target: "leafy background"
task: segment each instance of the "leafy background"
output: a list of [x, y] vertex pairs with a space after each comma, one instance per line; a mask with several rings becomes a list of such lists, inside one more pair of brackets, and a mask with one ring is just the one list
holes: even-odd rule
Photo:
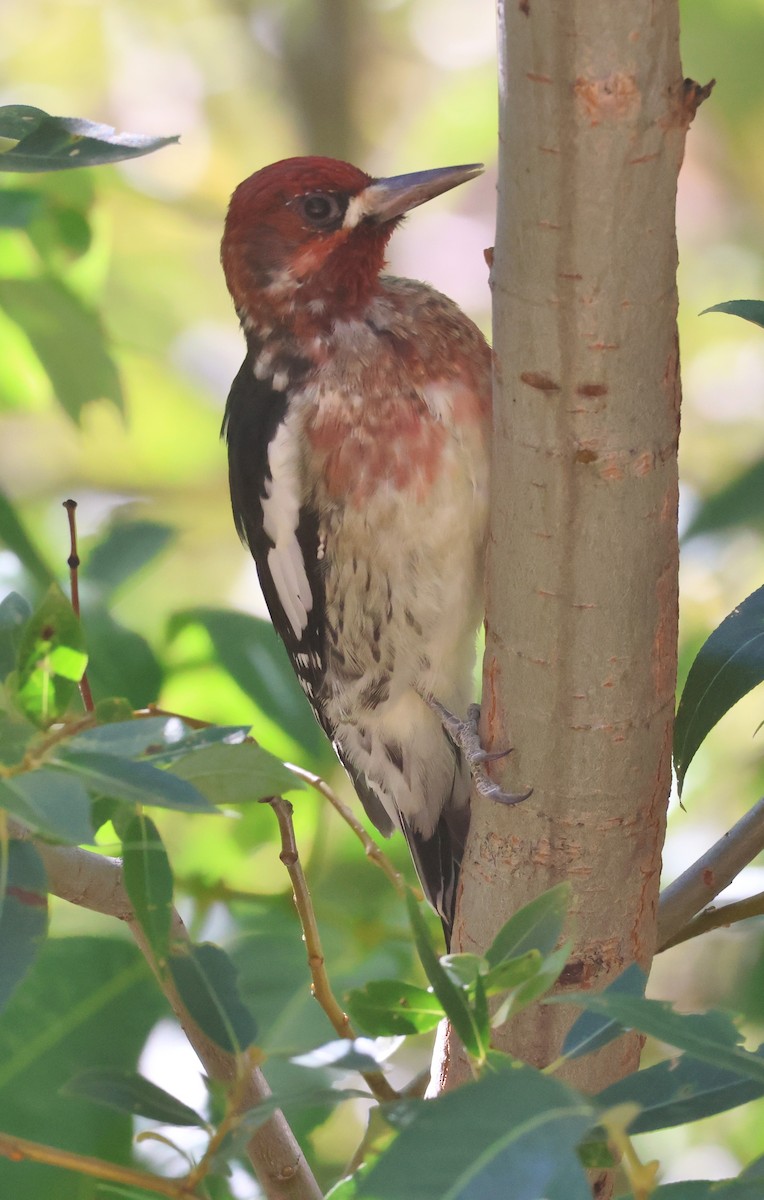
[[[180, 144], [119, 168], [3, 178], [0, 239], [0, 483], [10, 502], [0, 507], [0, 587], [40, 596], [52, 576], [64, 580], [68, 546], [62, 500], [74, 495], [83, 539], [83, 599], [94, 689], [223, 723], [253, 722], [256, 736], [277, 755], [340, 779], [290, 678], [282, 673], [270, 631], [246, 618], [263, 613], [253, 568], [232, 531], [219, 429], [227, 389], [241, 361], [241, 341], [217, 261], [226, 198], [240, 179], [268, 161], [303, 151], [344, 156], [379, 174], [484, 158], [487, 176], [414, 215], [393, 241], [392, 269], [429, 280], [456, 298], [487, 330], [489, 297], [482, 249], [492, 243], [495, 165], [494, 7], [490, 0], [290, 0], [281, 3], [104, 1], [100, 4], [7, 0], [0, 12], [1, 103], [24, 103], [146, 134], [181, 134]], [[697, 313], [723, 299], [763, 295], [764, 170], [760, 149], [764, 101], [762, 0], [685, 0], [682, 13], [684, 72], [718, 84], [692, 128], [679, 193], [681, 332], [684, 374], [681, 679], [708, 632], [763, 580], [761, 462], [764, 457], [764, 334], [726, 315]], [[233, 948], [269, 1046], [297, 1050], [329, 1035], [308, 995], [302, 948], [270, 811], [254, 805], [230, 820], [165, 812], [156, 817], [187, 898], [184, 909], [196, 936], [212, 936]], [[38, 1137], [72, 1108], [39, 1080], [84, 1052], [73, 1027], [58, 1046], [45, 1041], [42, 1014], [63, 953], [79, 956], [83, 1014], [93, 995], [114, 1006], [109, 1047], [90, 1047], [97, 1061], [123, 1062], [149, 1034], [163, 1006], [135, 1015], [130, 990], [142, 969], [109, 923], [90, 914], [53, 904], [51, 942], [24, 990], [4, 1016], [0, 1031], [30, 1027], [29, 1050], [0, 1054], [0, 1107], [31, 1116], [23, 1131]], [[382, 875], [367, 865], [357, 844], [311, 794], [296, 799], [296, 826], [337, 990], [372, 977], [414, 975], [405, 914]], [[674, 803], [664, 864], [669, 881], [762, 793], [761, 694], [755, 691], [721, 721], [687, 772], [683, 811]], [[754, 921], [669, 952], [656, 962], [652, 991], [687, 1008], [742, 1003], [753, 1040], [764, 1024], [764, 926]], [[764, 1149], [762, 1102], [691, 1127], [645, 1136], [645, 1153], [662, 1157], [668, 1179], [729, 1174]], [[330, 1117], [319, 1108], [295, 1117], [330, 1179], [346, 1164], [362, 1130], [363, 1112], [351, 1101]], [[152, 1037], [144, 1068], [192, 1104], [202, 1103], [193, 1055], [179, 1058], [164, 1025]], [[82, 1107], [83, 1151], [123, 1154], [126, 1121]], [[14, 1197], [39, 1196], [44, 1185], [30, 1167], [24, 1192], [14, 1173]], [[740, 894], [764, 889], [761, 868], [751, 867], [738, 886]], [[428, 1040], [407, 1050], [406, 1071], [427, 1060]], [[98, 957], [83, 933], [110, 940]], [[56, 1196], [80, 1194], [56, 1175]], [[233, 1178], [239, 1195], [251, 1196], [251, 1182]], [[390, 850], [407, 871], [405, 851], [394, 841]], [[0, 1161], [0, 1191], [11, 1167]], [[229, 909], [217, 901], [242, 892]]]

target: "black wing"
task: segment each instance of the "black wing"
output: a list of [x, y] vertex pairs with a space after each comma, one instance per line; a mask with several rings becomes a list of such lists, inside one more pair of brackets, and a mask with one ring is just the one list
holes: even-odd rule
[[310, 597], [304, 621], [296, 626], [287, 614], [283, 589], [280, 593], [268, 559], [276, 544], [264, 529], [264, 508], [273, 482], [269, 462], [269, 449], [287, 416], [287, 397], [284, 392], [275, 390], [269, 381], [256, 379], [251, 359], [248, 355], [233, 382], [227, 403], [222, 432], [228, 443], [230, 493], [235, 524], [241, 538], [247, 544], [255, 561], [262, 590], [275, 629], [284, 643], [296, 674], [324, 728], [318, 698], [324, 673], [324, 589], [318, 554], [319, 539], [318, 514], [308, 506], [300, 506], [294, 534], [310, 590]]

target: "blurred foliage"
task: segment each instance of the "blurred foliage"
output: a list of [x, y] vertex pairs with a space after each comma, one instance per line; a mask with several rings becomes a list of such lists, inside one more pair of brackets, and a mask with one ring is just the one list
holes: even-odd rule
[[[218, 244], [227, 197], [241, 178], [270, 160], [301, 152], [336, 154], [382, 174], [483, 158], [490, 164], [486, 179], [413, 220], [392, 243], [392, 267], [442, 286], [487, 327], [489, 296], [481, 250], [491, 244], [496, 123], [492, 2], [456, 0], [195, 0], [194, 5], [121, 0], [81, 6], [10, 0], [0, 10], [3, 101], [88, 117], [158, 137], [179, 132], [180, 144], [129, 165], [2, 178], [0, 199], [0, 595], [15, 589], [37, 606], [54, 581], [65, 584], [68, 547], [63, 499], [76, 497], [83, 540], [82, 605], [91, 683], [97, 702], [114, 695], [212, 721], [248, 727], [273, 754], [342, 781], [267, 624], [252, 567], [232, 532], [219, 427], [227, 389], [240, 363], [242, 345], [218, 265]], [[756, 329], [701, 310], [731, 296], [764, 296], [764, 169], [762, 163], [764, 0], [683, 0], [684, 71], [719, 83], [691, 130], [679, 195], [680, 281], [685, 408], [682, 449], [683, 519], [688, 529], [682, 563], [681, 682], [710, 631], [762, 582], [761, 462], [764, 457], [764, 346]], [[143, 968], [102, 919], [53, 903], [51, 938], [2, 1019], [34, 1023], [0, 1067], [0, 1126], [30, 1135], [69, 1118], [77, 1147], [126, 1161], [130, 1120], [56, 1097], [49, 1080], [71, 1053], [80, 1068], [105, 1064], [127, 1072], [164, 1005], [132, 1000]], [[327, 1020], [309, 996], [302, 944], [270, 809], [248, 804], [231, 819], [153, 810], [196, 941], [211, 935], [229, 947], [245, 995], [258, 995], [257, 1016], [270, 1045], [299, 1050], [329, 1038]], [[368, 865], [352, 835], [306, 790], [296, 801], [296, 834], [314, 895], [332, 976], [340, 990], [394, 977], [418, 981], [403, 909], [383, 875]], [[756, 799], [764, 783], [759, 741], [750, 740], [761, 718], [761, 697], [755, 691], [724, 717], [695, 757], [683, 794], [688, 813], [673, 807], [666, 853], [667, 875], [674, 876]], [[744, 929], [674, 949], [656, 963], [655, 990], [693, 1008], [745, 996], [752, 1029], [761, 1025], [762, 930], [755, 920]], [[685, 1128], [660, 1156], [674, 1162], [711, 1146], [728, 1167], [764, 1151], [760, 1106], [737, 1118]], [[363, 1110], [350, 1100], [337, 1121], [323, 1102], [293, 1118], [327, 1181], [338, 1175], [362, 1133]], [[52, 991], [72, 1013], [72, 1046], [59, 1053], [34, 1013]], [[62, 1176], [30, 1165], [12, 1195], [70, 1194]], [[13, 662], [18, 631], [30, 614], [9, 605], [0, 624], [0, 664]], [[111, 1012], [105, 1044], [79, 1045], [80, 1019], [127, 998]], [[71, 998], [59, 994], [63, 951], [82, 956], [81, 991]], [[1, 731], [4, 757], [22, 753], [30, 730], [19, 720]], [[84, 932], [101, 934], [115, 960], [91, 962]], [[118, 843], [108, 805], [96, 837], [104, 850]], [[404, 1051], [407, 1075], [430, 1056], [425, 1040]], [[301, 1067], [273, 1060], [279, 1088]], [[9, 1165], [0, 1159], [0, 1191], [11, 1191]], [[408, 872], [405, 849], [395, 838], [389, 851]], [[757, 890], [752, 867], [744, 890]]]

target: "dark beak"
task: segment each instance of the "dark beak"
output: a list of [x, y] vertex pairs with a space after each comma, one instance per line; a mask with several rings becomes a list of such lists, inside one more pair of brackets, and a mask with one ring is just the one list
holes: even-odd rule
[[362, 216], [380, 223], [396, 218], [427, 201], [475, 177], [485, 171], [482, 164], [467, 165], [439, 168], [410, 174], [375, 180], [355, 198], [355, 203], [360, 207]]

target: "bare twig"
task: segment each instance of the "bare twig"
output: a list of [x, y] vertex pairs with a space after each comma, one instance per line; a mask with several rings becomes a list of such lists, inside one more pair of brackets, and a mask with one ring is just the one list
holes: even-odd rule
[[[142, 930], [134, 915], [122, 879], [122, 864], [118, 861], [77, 848], [47, 845], [39, 840], [34, 843], [45, 866], [50, 891], [65, 900], [123, 921], [128, 925], [136, 942], [157, 976], [159, 984], [208, 1074], [212, 1078], [229, 1084], [245, 1075], [240, 1094], [240, 1112], [249, 1111], [272, 1094], [261, 1071], [244, 1056], [231, 1055], [209, 1039], [186, 1010], [167, 973], [159, 973]], [[322, 1194], [283, 1114], [278, 1110], [254, 1133], [247, 1146], [247, 1152], [267, 1200], [321, 1200]], [[180, 916], [174, 911], [172, 933], [173, 941], [187, 940], [188, 935]], [[30, 839], [30, 832], [16, 822], [10, 821], [13, 837]]]
[[[292, 805], [284, 798], [272, 798], [269, 802], [276, 816], [280, 831], [282, 847], [280, 858], [286, 867], [292, 884], [295, 902], [303, 932], [312, 980], [312, 992], [341, 1038], [353, 1039], [357, 1036], [346, 1013], [342, 1009], [332, 991], [325, 965], [325, 959], [311, 896], [299, 858], [292, 818]], [[374, 1096], [382, 1102], [400, 1099], [399, 1095], [391, 1086], [381, 1071], [360, 1072]]]
[[[77, 545], [76, 512], [77, 502], [71, 498], [62, 503], [67, 512], [70, 536], [70, 553], [67, 561], [70, 571], [71, 602], [74, 613], [79, 619], [80, 611], [78, 577], [78, 571], [80, 564]], [[79, 687], [84, 706], [88, 713], [92, 713], [95, 707], [86, 671], [84, 671]]]
[[764, 915], [764, 891], [740, 901], [729, 903], [718, 908], [712, 907], [702, 912], [681, 928], [675, 936], [661, 946], [661, 950], [665, 950], [715, 929], [728, 927], [747, 919]]
[[700, 913], [764, 848], [764, 798], [762, 798], [720, 839], [699, 859], [663, 891], [660, 900], [658, 926], [658, 948], [662, 950], [684, 939], [680, 934], [696, 914]]
[[136, 1169], [109, 1162], [98, 1158], [69, 1151], [0, 1132], [0, 1154], [15, 1162], [26, 1161], [47, 1164], [110, 1182], [138, 1188], [177, 1200], [192, 1200], [200, 1197], [188, 1178], [168, 1179]]

